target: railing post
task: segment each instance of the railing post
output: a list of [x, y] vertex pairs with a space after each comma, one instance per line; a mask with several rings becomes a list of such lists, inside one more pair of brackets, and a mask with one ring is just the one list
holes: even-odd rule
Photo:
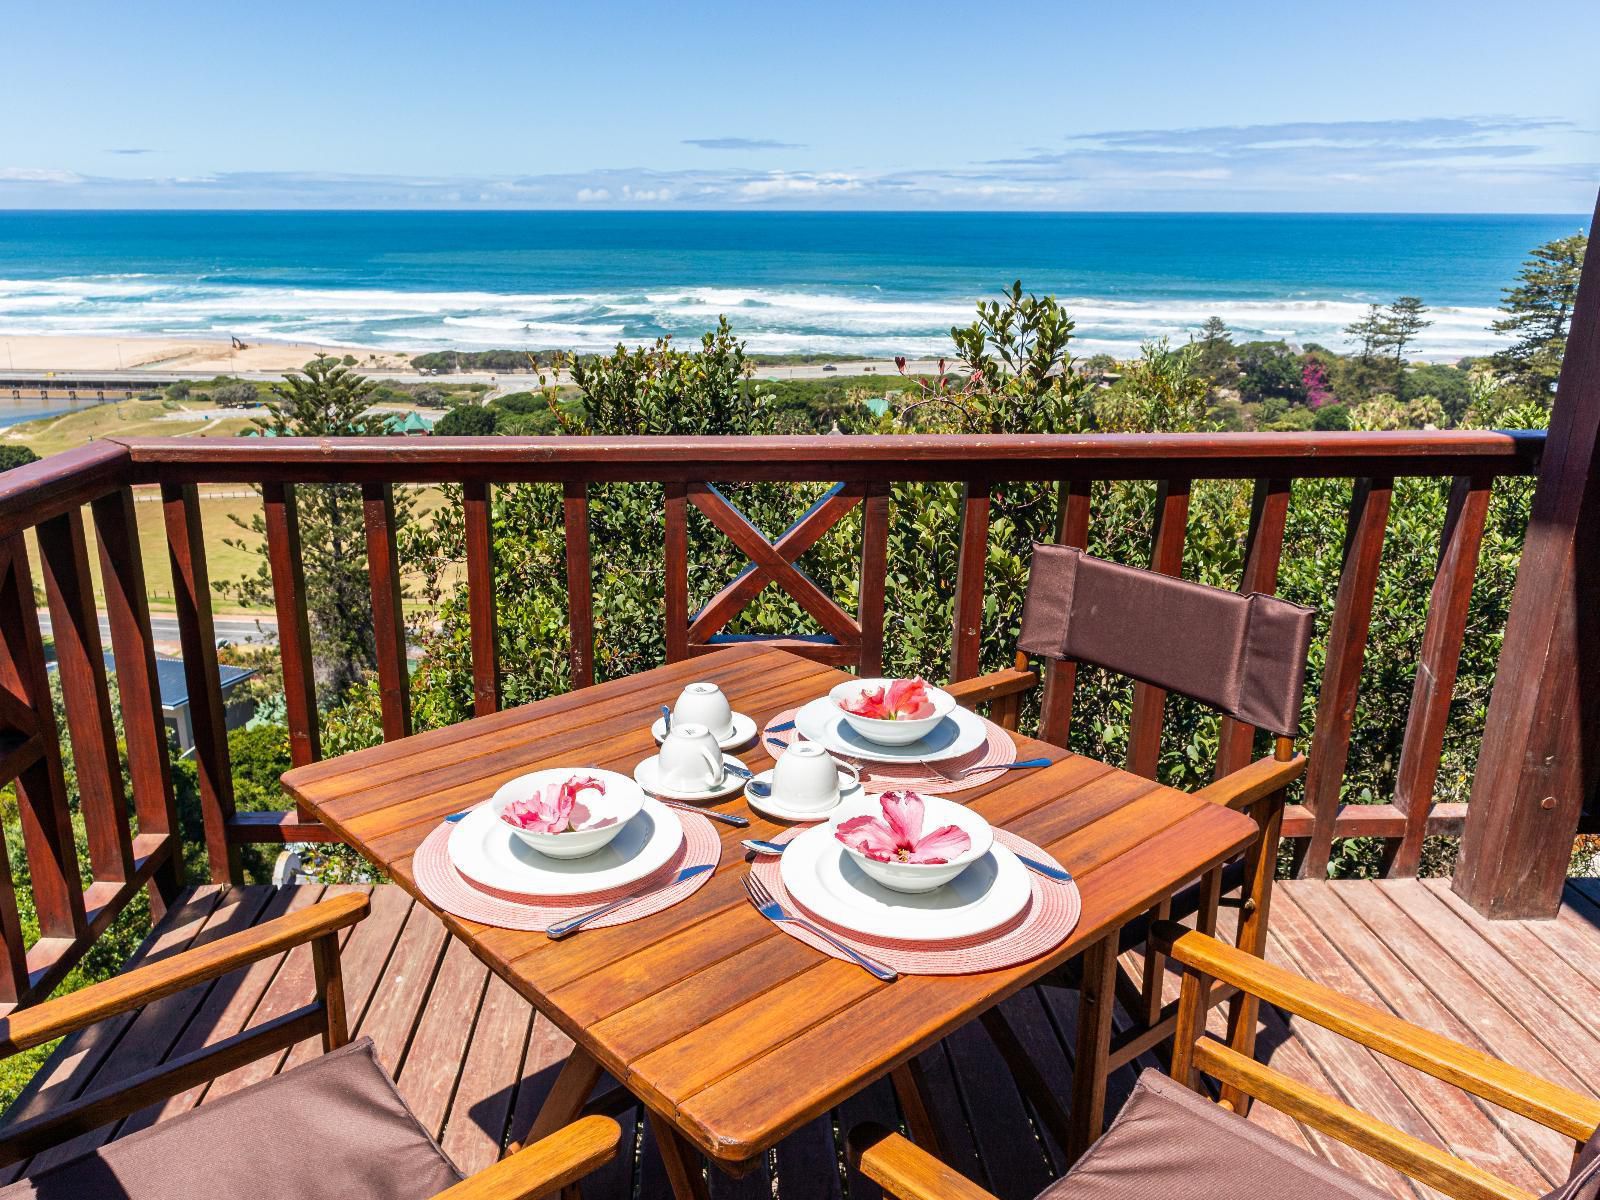
[[868, 485], [863, 502], [862, 539], [858, 612], [861, 640], [857, 669], [860, 676], [871, 677], [882, 675], [890, 486], [882, 481]]
[[[1558, 912], [1576, 830], [1600, 773], [1600, 573], [1600, 254], [1591, 250], [1584, 263], [1545, 450], [1501, 651], [1453, 889], [1482, 914], [1498, 918], [1545, 918]], [[1600, 232], [1599, 205], [1591, 229]]]
[[587, 486], [582, 480], [565, 482], [563, 502], [570, 644], [570, 678], [573, 689], [591, 686], [594, 682], [594, 643], [591, 547]]
[[184, 883], [181, 844], [168, 750], [168, 733], [162, 717], [153, 637], [134, 500], [130, 489], [124, 486], [92, 503], [105, 601], [117, 673], [130, 778], [142, 841], [147, 836], [165, 839], [167, 860], [152, 874], [149, 890], [152, 916], [159, 919]]
[[664, 609], [666, 658], [668, 662], [678, 662], [688, 657], [688, 557], [687, 534], [687, 486], [680, 482], [669, 482], [665, 484], [664, 587]]
[[292, 765], [301, 766], [317, 761], [321, 756], [314, 668], [295, 486], [275, 481], [262, 484], [267, 549], [277, 621]]
[[1322, 878], [1326, 873], [1342, 789], [1392, 491], [1392, 478], [1355, 480], [1343, 562], [1327, 644], [1312, 745], [1306, 777], [1305, 805], [1313, 817], [1313, 831], [1298, 862], [1298, 875], [1307, 878]]
[[42, 522], [36, 529], [43, 577], [51, 616], [57, 664], [77, 774], [80, 807], [84, 822], [93, 877], [97, 881], [125, 881], [133, 875], [133, 857], [129, 821], [88, 556], [81, 508]]
[[30, 723], [40, 751], [13, 779], [42, 938], [75, 938], [86, 930], [85, 911], [76, 849], [59, 755], [59, 740], [37, 618], [31, 572], [23, 535], [8, 537], [0, 551], [0, 691], [6, 693], [7, 724]]
[[956, 578], [950, 680], [955, 681], [976, 677], [980, 672], [985, 570], [988, 552], [991, 500], [991, 485], [988, 479], [969, 480], [964, 486], [961, 503], [961, 525]]
[[463, 485], [471, 654], [474, 685], [474, 715], [483, 716], [497, 711], [500, 705], [497, 635], [496, 599], [494, 587], [491, 485], [481, 480], [469, 480]]
[[393, 485], [388, 483], [363, 483], [363, 514], [381, 704], [381, 718], [385, 742], [409, 736], [412, 729], [405, 625], [396, 540]]
[[1419, 868], [1466, 627], [1492, 481], [1486, 477], [1455, 479], [1448, 505], [1395, 786], [1394, 803], [1406, 816], [1405, 836], [1389, 846], [1386, 875], [1414, 876]]
[[194, 484], [169, 483], [160, 485], [195, 747], [195, 758], [211, 880], [216, 883], [240, 883], [239, 849], [228, 838], [228, 825], [235, 813], [224, 708], [222, 700], [209, 583], [197, 490]]

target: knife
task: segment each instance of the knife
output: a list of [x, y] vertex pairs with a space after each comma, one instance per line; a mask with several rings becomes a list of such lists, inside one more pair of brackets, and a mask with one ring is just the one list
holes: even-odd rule
[[659, 887], [633, 893], [552, 925], [546, 931], [549, 938], [558, 940], [570, 935], [591, 921], [605, 915], [654, 891], [669, 887], [711, 871], [715, 865], [707, 863], [684, 868]]

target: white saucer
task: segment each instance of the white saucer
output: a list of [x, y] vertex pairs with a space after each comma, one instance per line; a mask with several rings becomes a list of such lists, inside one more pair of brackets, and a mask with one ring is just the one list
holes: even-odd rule
[[788, 822], [809, 823], [825, 820], [836, 811], [840, 804], [860, 793], [860, 782], [852, 782], [850, 775], [843, 771], [839, 772], [840, 797], [833, 805], [821, 810], [787, 808], [776, 795], [758, 796], [751, 790], [749, 783], [764, 783], [770, 786], [774, 771], [769, 769], [755, 775], [746, 785], [744, 798], [751, 807], [764, 815]]
[[[732, 717], [732, 729], [730, 734], [718, 741], [719, 747], [725, 751], [752, 742], [757, 735], [758, 727], [754, 719], [744, 714], [735, 712]], [[651, 734], [658, 745], [665, 739], [664, 718], [658, 717], [651, 726]]]
[[892, 746], [868, 741], [846, 723], [836, 703], [824, 696], [807, 704], [795, 713], [796, 729], [809, 740], [817, 742], [833, 753], [861, 760], [887, 763], [940, 761], [969, 754], [987, 744], [988, 727], [980, 716], [959, 706], [924, 737], [906, 745]]
[[1015, 855], [997, 842], [951, 883], [930, 892], [915, 894], [892, 891], [869, 879], [834, 836], [834, 821], [807, 829], [790, 842], [780, 861], [781, 878], [794, 901], [831, 924], [871, 936], [918, 941], [947, 941], [981, 934], [999, 927], [1023, 911], [1032, 894], [1027, 872]]
[[646, 796], [641, 810], [606, 847], [587, 857], [564, 860], [547, 857], [526, 844], [486, 805], [480, 805], [455, 825], [446, 847], [451, 861], [464, 876], [484, 886], [528, 896], [586, 895], [637, 882], [668, 862], [684, 840], [683, 827], [674, 814], [657, 801]]
[[[668, 799], [690, 803], [714, 801], [736, 794], [745, 787], [746, 779], [726, 770], [723, 779], [717, 787], [699, 790], [682, 790], [667, 784], [661, 779], [659, 772], [659, 755], [653, 755], [637, 764], [633, 772], [633, 778], [646, 792]], [[740, 759], [731, 755], [724, 755], [725, 761], [740, 766], [744, 766]]]

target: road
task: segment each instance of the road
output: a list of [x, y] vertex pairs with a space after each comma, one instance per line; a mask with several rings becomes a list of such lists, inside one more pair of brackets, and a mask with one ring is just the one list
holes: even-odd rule
[[[221, 614], [215, 616], [213, 622], [217, 641], [235, 644], [254, 644], [276, 642], [276, 617], [268, 614], [246, 616]], [[181, 640], [176, 616], [152, 613], [151, 626], [155, 643], [175, 645]], [[52, 636], [52, 625], [48, 609], [39, 609], [40, 631], [46, 636]], [[109, 647], [109, 622], [105, 614], [100, 614], [100, 626], [103, 644]]]

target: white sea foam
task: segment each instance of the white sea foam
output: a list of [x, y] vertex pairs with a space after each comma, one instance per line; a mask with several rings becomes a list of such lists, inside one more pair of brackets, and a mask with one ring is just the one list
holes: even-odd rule
[[[752, 351], [775, 353], [937, 354], [950, 348], [949, 328], [972, 321], [974, 298], [893, 296], [875, 288], [855, 291], [704, 286], [587, 293], [451, 291], [289, 287], [134, 276], [98, 276], [78, 279], [0, 280], [0, 335], [59, 334], [267, 339], [418, 350], [499, 347], [602, 349], [618, 342], [642, 344], [664, 333], [691, 340], [725, 314]], [[1142, 340], [1163, 337], [1185, 342], [1209, 316], [1221, 316], [1239, 340], [1266, 338], [1348, 349], [1343, 328], [1363, 315], [1367, 304], [1358, 298], [1239, 299], [1202, 296], [1133, 300], [1081, 295], [1062, 297], [1077, 326], [1073, 352], [1131, 354]], [[1488, 327], [1498, 312], [1487, 307], [1438, 307], [1414, 347], [1417, 354], [1441, 360], [1491, 351], [1503, 343]]]

